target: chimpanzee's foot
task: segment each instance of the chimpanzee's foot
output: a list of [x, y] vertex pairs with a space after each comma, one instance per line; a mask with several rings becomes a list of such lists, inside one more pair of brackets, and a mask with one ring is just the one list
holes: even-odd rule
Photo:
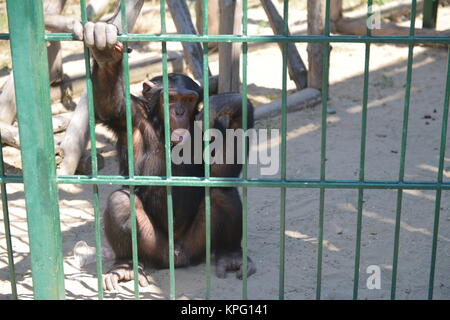
[[[236, 271], [236, 277], [242, 281], [243, 275], [243, 263], [242, 254], [240, 251], [238, 252], [221, 255], [216, 258], [216, 274], [218, 278], [226, 278], [227, 271]], [[256, 272], [256, 267], [250, 257], [246, 257], [248, 258], [247, 267], [247, 276], [250, 276]]]
[[[116, 263], [108, 273], [104, 276], [103, 281], [105, 290], [110, 291], [114, 290], [119, 291], [119, 287], [118, 282], [124, 282], [134, 280], [134, 272], [133, 268], [132, 263]], [[148, 286], [150, 281], [144, 271], [144, 266], [139, 262], [138, 269], [138, 278], [139, 284], [143, 287]]]

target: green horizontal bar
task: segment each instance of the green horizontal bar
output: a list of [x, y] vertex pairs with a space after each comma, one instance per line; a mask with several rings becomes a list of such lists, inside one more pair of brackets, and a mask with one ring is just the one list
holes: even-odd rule
[[0, 176], [0, 183], [23, 183], [23, 176], [21, 175], [2, 175], [4, 176]]
[[[411, 190], [415, 189], [424, 190], [450, 190], [450, 182], [446, 182], [440, 183], [428, 181], [406, 181], [402, 182], [386, 180], [386, 181], [369, 180], [361, 182], [357, 180], [327, 180], [323, 181], [310, 179], [289, 179], [285, 181], [278, 179], [249, 179], [245, 180], [238, 178], [216, 178], [212, 177], [208, 180], [200, 177], [173, 177], [170, 180], [163, 177], [138, 176], [133, 179], [123, 176], [99, 176], [95, 178], [85, 175], [72, 175], [70, 176], [57, 176], [57, 183], [62, 184], [76, 184], [131, 185], [196, 186], [200, 187], [209, 186], [240, 186], [263, 187], [279, 187], [284, 186], [288, 188], [319, 188], [321, 187], [343, 189], [357, 189], [361, 188], [368, 189], [383, 189], [381, 188]], [[23, 183], [23, 179], [21, 175], [6, 175], [0, 178], [0, 183]]]
[[9, 34], [5, 33], [0, 33], [0, 40], [9, 40]]
[[[123, 42], [130, 41], [141, 41], [194, 42], [285, 42], [321, 42], [368, 43], [413, 43], [417, 44], [426, 43], [435, 43], [450, 44], [450, 37], [444, 36], [367, 36], [342, 35], [336, 36], [312, 35], [285, 36], [279, 35], [254, 35], [250, 36], [234, 35], [203, 35], [181, 34], [129, 34], [118, 36], [118, 40]], [[67, 33], [47, 33], [44, 40], [53, 41], [68, 41], [77, 40], [73, 34]]]
[[308, 188], [325, 188], [348, 189], [357, 189], [361, 188], [368, 189], [394, 189], [445, 190], [450, 190], [450, 182], [442, 182], [442, 183], [422, 181], [406, 181], [402, 182], [394, 181], [382, 181], [372, 180], [368, 181], [348, 180], [331, 180], [295, 179], [289, 180], [271, 179], [249, 179], [245, 180], [238, 178], [216, 178], [212, 177], [208, 179], [197, 177], [173, 177], [169, 179], [162, 177], [137, 176], [133, 179], [123, 176], [103, 176], [93, 177], [87, 176], [76, 175], [72, 176], [57, 176], [57, 183], [64, 184], [91, 184], [114, 185], [146, 185], [169, 186], [215, 187], [247, 186], [256, 187], [267, 187]]

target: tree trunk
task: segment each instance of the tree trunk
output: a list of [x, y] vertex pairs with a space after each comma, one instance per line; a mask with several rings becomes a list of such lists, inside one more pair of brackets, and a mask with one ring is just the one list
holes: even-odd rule
[[[239, 65], [241, 49], [241, 43], [227, 43], [221, 42], [219, 45], [219, 76], [218, 93], [234, 92], [240, 92], [240, 82]], [[242, 0], [219, 0], [220, 12], [220, 25], [219, 30], [220, 34], [241, 34], [242, 7]]]
[[[219, 8], [219, 0], [208, 0], [208, 34], [215, 35], [219, 34], [220, 11]], [[196, 0], [195, 6], [196, 18], [196, 25], [198, 34], [203, 34], [203, 0]], [[208, 42], [208, 46], [210, 49], [218, 47], [218, 42]]]
[[[329, 44], [315, 43], [309, 43], [307, 47], [308, 57], [308, 87], [322, 90], [322, 79], [324, 70], [323, 65], [324, 60], [323, 57], [323, 52], [324, 46]], [[325, 4], [323, 0], [308, 0], [307, 4], [308, 8], [308, 13], [307, 17], [308, 21], [308, 35], [323, 35], [325, 18]]]
[[331, 22], [335, 22], [341, 19], [342, 17], [343, 4], [342, 0], [334, 0], [330, 2], [330, 14]]

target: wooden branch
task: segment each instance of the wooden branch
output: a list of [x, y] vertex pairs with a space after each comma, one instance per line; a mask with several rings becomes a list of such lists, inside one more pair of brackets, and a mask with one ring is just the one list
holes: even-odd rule
[[13, 126], [6, 123], [0, 123], [1, 138], [1, 142], [10, 146], [20, 149], [20, 142], [18, 128]]
[[[294, 81], [298, 90], [300, 90], [307, 87], [307, 71], [302, 59], [294, 43], [289, 42], [287, 46], [288, 46], [288, 70], [290, 79]], [[261, 0], [264, 9], [269, 19], [270, 24], [274, 34], [277, 35], [282, 35], [284, 30], [284, 22], [282, 18], [273, 4], [271, 0]], [[277, 43], [282, 51], [283, 43]], [[290, 34], [289, 30], [287, 34]]]
[[60, 14], [62, 11], [67, 1], [68, 0], [45, 0], [44, 3], [44, 11], [45, 13], [54, 14]]
[[72, 118], [73, 114], [73, 112], [66, 112], [68, 113], [63, 113], [53, 116], [52, 121], [53, 127], [53, 131], [54, 133], [58, 133], [66, 130]]
[[48, 65], [50, 76], [50, 83], [51, 85], [59, 83], [63, 80], [63, 68], [62, 57], [61, 42], [50, 42], [47, 48], [48, 61]]
[[11, 124], [14, 122], [16, 115], [16, 105], [15, 94], [14, 79], [13, 72], [11, 72], [8, 77], [3, 87], [3, 91], [0, 95], [0, 121], [4, 123]]
[[[6, 123], [0, 122], [1, 135], [2, 137], [1, 142], [13, 147], [20, 149], [20, 141], [18, 128], [12, 125]], [[52, 120], [53, 126], [53, 132], [56, 133], [64, 131], [67, 127], [72, 117], [72, 113], [68, 112], [70, 113], [61, 114], [53, 116]]]
[[[50, 84], [61, 82], [63, 78], [63, 70], [62, 57], [61, 42], [52, 42], [47, 46], [48, 62], [50, 77]], [[52, 24], [59, 18], [66, 3], [66, 0], [47, 0], [43, 2], [45, 6], [44, 23]], [[73, 33], [74, 19], [64, 17], [65, 23], [72, 26], [72, 30], [67, 29], [61, 30], [56, 30], [56, 32], [68, 32]], [[70, 19], [71, 21], [69, 24], [66, 19]], [[59, 24], [62, 21], [58, 21]]]
[[45, 28], [51, 32], [74, 33], [74, 28], [75, 22], [77, 22], [78, 21], [73, 18], [64, 16], [57, 14], [49, 14], [45, 13], [44, 18]]
[[88, 5], [86, 9], [87, 11], [87, 17], [88, 21], [97, 21], [101, 18], [108, 8], [110, 0], [91, 0]]
[[[128, 31], [132, 31], [143, 5], [144, 1], [145, 0], [127, 0], [126, 5], [127, 19]], [[119, 32], [122, 32], [122, 27], [121, 16], [120, 5], [118, 5], [116, 9], [115, 13], [108, 22], [114, 24], [118, 28]]]
[[84, 92], [74, 112], [70, 122], [67, 128], [63, 139], [60, 145], [61, 149], [64, 150], [64, 156], [58, 172], [63, 175], [69, 175], [74, 174], [80, 159], [87, 145], [89, 137], [88, 112], [88, 101], [86, 92]]
[[[240, 51], [241, 44], [237, 43], [229, 43], [221, 42], [219, 45], [219, 78], [218, 93], [234, 92], [240, 92], [240, 82], [239, 65], [241, 49]], [[219, 34], [238, 34], [241, 32], [242, 2], [241, 0], [219, 0], [220, 12], [220, 19]]]
[[[192, 22], [191, 16], [185, 0], [168, 0], [167, 3], [169, 7], [171, 15], [176, 27], [178, 33], [183, 34], [196, 34], [196, 31]], [[194, 78], [198, 80], [203, 79], [203, 50], [200, 43], [192, 42], [182, 42], [183, 49], [185, 58], [188, 66], [194, 76]], [[210, 75], [209, 69], [208, 74]]]

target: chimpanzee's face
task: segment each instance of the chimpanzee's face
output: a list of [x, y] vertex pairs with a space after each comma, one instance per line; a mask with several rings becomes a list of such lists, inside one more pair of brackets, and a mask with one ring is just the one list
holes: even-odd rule
[[[168, 74], [168, 88], [170, 125], [170, 129], [172, 145], [185, 142], [189, 136], [189, 132], [193, 127], [195, 115], [197, 111], [197, 106], [201, 99], [201, 88], [192, 79], [185, 75], [181, 74]], [[157, 102], [159, 108], [158, 113], [161, 119], [164, 119], [164, 106], [163, 79], [161, 75], [143, 83], [143, 89], [142, 93], [147, 100]]]
[[[189, 137], [189, 132], [192, 128], [194, 120], [194, 117], [198, 100], [198, 96], [197, 92], [190, 90], [185, 89], [181, 90], [169, 90], [169, 104], [170, 126], [171, 140], [173, 144], [184, 143]], [[160, 105], [163, 109], [163, 94], [161, 91]]]

